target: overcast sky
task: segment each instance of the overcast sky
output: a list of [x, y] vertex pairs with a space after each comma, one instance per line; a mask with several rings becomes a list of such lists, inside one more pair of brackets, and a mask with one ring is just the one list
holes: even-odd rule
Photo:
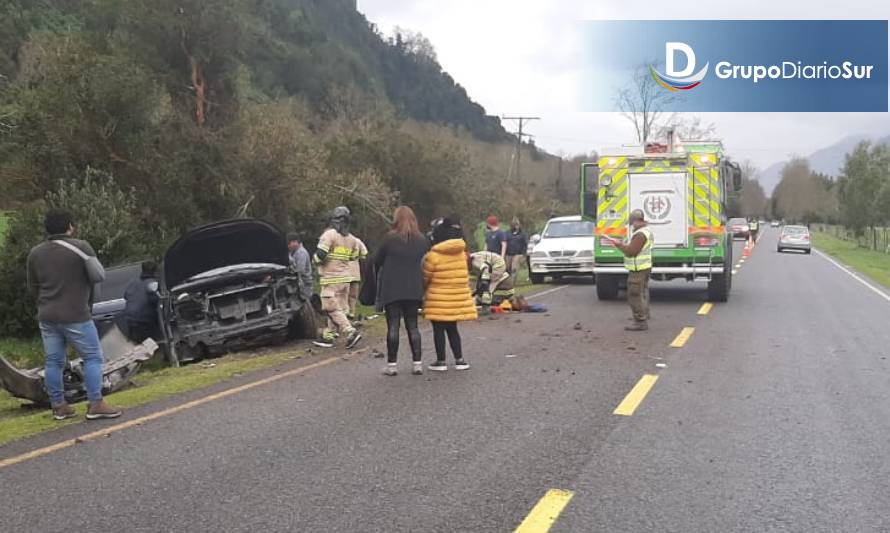
[[[890, 19], [890, 0], [754, 0], [718, 2], [691, 0], [358, 0], [359, 9], [387, 35], [396, 26], [420, 32], [432, 41], [442, 66], [492, 115], [537, 115], [544, 120], [532, 123], [526, 130], [535, 135], [537, 144], [554, 153], [574, 154], [634, 140], [631, 123], [616, 113], [581, 113], [578, 95], [581, 83], [577, 22], [592, 19], [614, 20], [624, 19]], [[795, 154], [804, 156], [852, 134], [890, 135], [890, 115], [883, 113], [701, 113], [706, 122], [714, 122], [730, 153], [738, 159], [749, 159], [762, 168]], [[508, 122], [507, 129], [516, 127]]]

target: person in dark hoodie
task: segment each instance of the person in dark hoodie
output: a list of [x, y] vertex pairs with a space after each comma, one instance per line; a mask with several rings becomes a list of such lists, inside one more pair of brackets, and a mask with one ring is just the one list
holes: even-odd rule
[[125, 289], [124, 298], [126, 303], [124, 314], [127, 323], [128, 337], [132, 342], [141, 343], [156, 334], [158, 327], [158, 307], [159, 297], [158, 293], [157, 264], [152, 261], [144, 261], [142, 265], [142, 271], [139, 279], [131, 281]]

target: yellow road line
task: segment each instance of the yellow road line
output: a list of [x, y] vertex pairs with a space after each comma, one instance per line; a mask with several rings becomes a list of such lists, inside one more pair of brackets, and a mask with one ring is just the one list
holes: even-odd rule
[[648, 374], [643, 376], [612, 413], [616, 415], [629, 416], [632, 415], [654, 385], [658, 378], [657, 375]]
[[112, 433], [119, 432], [129, 428], [142, 425], [147, 422], [167, 416], [199, 406], [209, 402], [230, 396], [267, 384], [336, 362], [341, 357], [332, 357], [312, 364], [216, 393], [164, 410], [118, 424], [102, 428], [96, 431], [68, 440], [5, 459], [0, 461], [0, 469], [53, 453], [80, 443], [98, 439]]
[[678, 335], [670, 345], [671, 347], [678, 348], [682, 348], [691, 337], [695, 330], [695, 328], [691, 327], [684, 327], [682, 331]]
[[709, 314], [713, 307], [713, 303], [708, 302], [703, 304], [697, 313], [697, 314], [701, 316], [705, 316]]
[[548, 532], [559, 516], [562, 511], [573, 497], [573, 492], [567, 490], [551, 489], [541, 498], [521, 524], [515, 529], [515, 533], [544, 533]]

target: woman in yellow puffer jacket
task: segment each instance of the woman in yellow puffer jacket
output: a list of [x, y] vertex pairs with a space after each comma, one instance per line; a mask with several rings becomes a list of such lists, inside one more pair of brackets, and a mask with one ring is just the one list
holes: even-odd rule
[[453, 215], [443, 219], [432, 231], [433, 245], [431, 251], [426, 255], [423, 265], [423, 274], [425, 287], [424, 316], [432, 322], [437, 360], [428, 369], [435, 371], [447, 371], [445, 357], [445, 342], [446, 334], [455, 360], [455, 370], [468, 370], [469, 365], [463, 356], [460, 335], [456, 324], [461, 321], [476, 320], [478, 315], [469, 286], [469, 276], [467, 260], [467, 251], [459, 219]]

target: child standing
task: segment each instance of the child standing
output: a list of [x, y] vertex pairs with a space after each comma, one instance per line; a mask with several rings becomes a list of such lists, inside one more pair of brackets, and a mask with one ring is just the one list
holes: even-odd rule
[[455, 214], [443, 219], [432, 231], [432, 250], [424, 257], [423, 272], [425, 290], [424, 316], [432, 322], [437, 360], [428, 368], [433, 371], [447, 371], [445, 357], [445, 340], [447, 336], [455, 361], [455, 370], [467, 370], [469, 366], [463, 355], [460, 335], [456, 324], [461, 321], [476, 320], [477, 312], [469, 286], [469, 277], [467, 261], [467, 251], [459, 218]]

